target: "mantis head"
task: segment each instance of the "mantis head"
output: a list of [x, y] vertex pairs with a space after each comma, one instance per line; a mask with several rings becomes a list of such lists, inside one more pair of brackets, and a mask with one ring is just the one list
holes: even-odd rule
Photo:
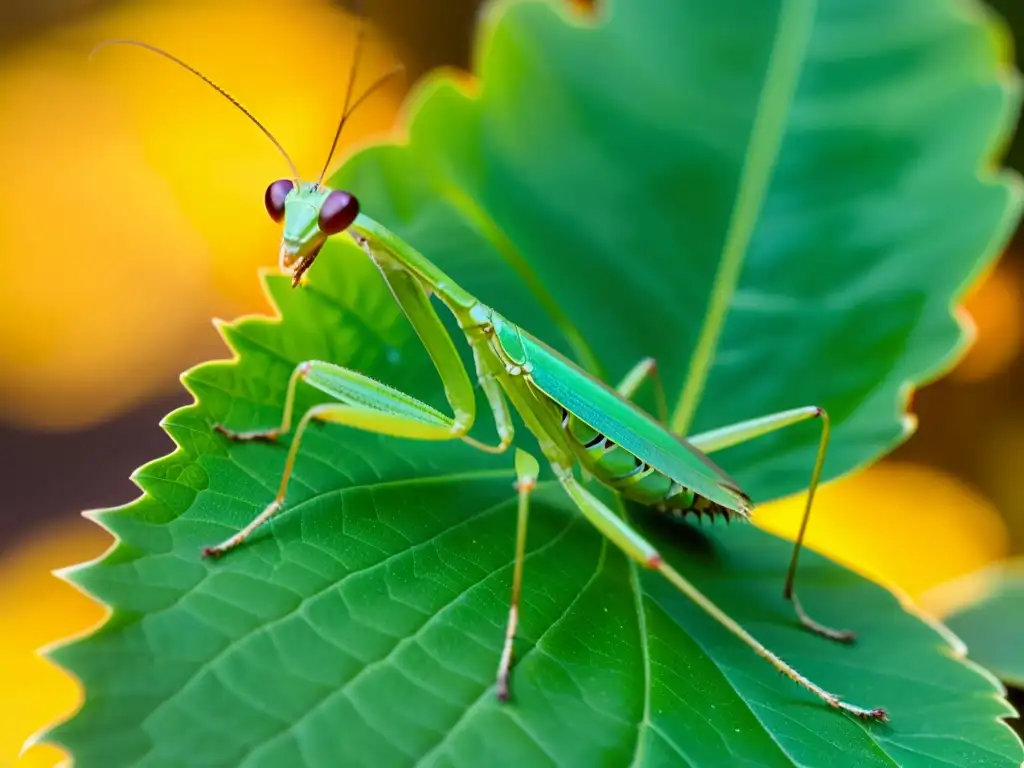
[[280, 269], [291, 276], [293, 287], [297, 286], [303, 274], [312, 264], [328, 237], [344, 231], [352, 225], [359, 213], [359, 202], [348, 192], [331, 189], [323, 184], [345, 123], [355, 110], [373, 93], [379, 89], [390, 79], [404, 70], [400, 65], [379, 77], [356, 99], [352, 97], [364, 34], [363, 20], [360, 14], [352, 66], [346, 91], [345, 102], [325, 163], [316, 182], [299, 182], [299, 174], [295, 164], [282, 145], [264, 125], [235, 98], [205, 75], [169, 52], [145, 42], [129, 39], [116, 39], [104, 41], [95, 47], [89, 57], [102, 47], [116, 44], [133, 45], [148, 50], [170, 60], [207, 84], [246, 116], [271, 142], [288, 164], [293, 176], [273, 182], [265, 191], [265, 207], [274, 222], [284, 223], [279, 258]]
[[270, 184], [265, 193], [265, 206], [272, 220], [284, 224], [278, 264], [283, 272], [291, 275], [293, 287], [298, 285], [303, 273], [311, 266], [328, 237], [342, 232], [352, 225], [359, 213], [359, 201], [348, 192], [330, 189], [318, 182], [295, 182], [290, 179], [281, 179]]

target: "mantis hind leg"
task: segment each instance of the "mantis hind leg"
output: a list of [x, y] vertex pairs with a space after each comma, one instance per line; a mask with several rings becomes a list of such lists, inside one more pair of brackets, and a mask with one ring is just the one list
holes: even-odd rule
[[822, 426], [818, 449], [808, 488], [807, 498], [787, 573], [783, 593], [785, 598], [791, 602], [801, 624], [816, 634], [838, 642], [851, 643], [856, 639], [852, 631], [834, 629], [816, 621], [805, 612], [795, 590], [795, 575], [800, 552], [802, 548], [813, 504], [815, 493], [819, 484], [830, 435], [830, 422], [826, 410], [816, 406], [807, 406], [743, 422], [688, 438], [694, 446], [707, 453], [726, 448], [810, 419], [820, 419]]
[[645, 567], [656, 570], [674, 586], [731, 633], [746, 644], [758, 655], [787, 677], [831, 706], [860, 718], [868, 720], [886, 721], [889, 717], [882, 708], [867, 709], [844, 702], [837, 696], [815, 684], [764, 646], [731, 617], [717, 606], [694, 585], [663, 560], [655, 548], [621, 518], [590, 493], [579, 483], [568, 469], [555, 467], [561, 483], [576, 505], [592, 524], [631, 558]]

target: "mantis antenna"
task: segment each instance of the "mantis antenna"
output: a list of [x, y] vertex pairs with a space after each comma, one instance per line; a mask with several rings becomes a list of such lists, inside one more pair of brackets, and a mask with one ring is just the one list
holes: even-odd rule
[[317, 186], [321, 185], [329, 167], [340, 138], [344, 126], [347, 120], [366, 99], [393, 77], [404, 71], [404, 67], [400, 64], [377, 79], [352, 103], [351, 99], [358, 71], [365, 35], [365, 24], [364, 3], [360, 0], [356, 14], [358, 24], [352, 65], [347, 86], [343, 110], [326, 159], [317, 181]]
[[325, 162], [317, 181], [317, 187], [321, 185], [337, 146], [343, 128], [350, 113], [350, 101], [358, 71], [365, 34], [365, 28], [363, 4], [360, 1], [357, 16], [357, 27], [352, 66], [350, 71], [342, 114], [336, 130]]
[[[263, 124], [230, 93], [199, 71], [172, 54], [154, 45], [134, 39], [111, 39], [102, 42], [93, 48], [89, 55], [90, 60], [100, 49], [112, 45], [130, 45], [140, 47], [162, 56], [173, 62], [200, 79], [216, 91], [238, 109], [265, 134], [288, 164], [297, 184], [301, 177], [295, 164], [283, 146]], [[329, 154], [317, 183], [321, 185], [337, 146], [343, 128], [347, 120], [366, 99], [383, 86], [388, 80], [404, 71], [404, 66], [398, 65], [374, 81], [355, 101], [350, 103], [364, 34], [361, 14], [359, 20], [360, 25], [356, 45], [355, 57], [346, 93], [345, 106], [332, 142]]]
[[112, 39], [100, 43], [89, 53], [89, 59], [103, 47], [119, 44], [126, 45], [132, 45], [143, 48], [165, 57], [199, 78], [225, 98], [238, 109], [267, 136], [287, 162], [296, 181], [300, 181], [300, 175], [296, 166], [282, 145], [264, 125], [235, 98], [228, 92], [205, 75], [172, 54], [156, 46], [142, 41], [131, 39]]

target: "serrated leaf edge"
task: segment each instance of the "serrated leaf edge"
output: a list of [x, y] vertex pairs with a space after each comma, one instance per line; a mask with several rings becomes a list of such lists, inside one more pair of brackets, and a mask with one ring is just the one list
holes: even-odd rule
[[[230, 353], [229, 357], [205, 361], [189, 368], [180, 374], [179, 381], [192, 398], [191, 402], [173, 409], [159, 421], [159, 426], [172, 441], [174, 448], [164, 455], [143, 464], [131, 473], [130, 478], [142, 492], [129, 502], [117, 506], [82, 511], [80, 515], [111, 535], [112, 541], [106, 550], [95, 558], [51, 571], [52, 575], [69, 585], [106, 610], [104, 617], [91, 626], [47, 644], [36, 651], [37, 655], [58, 668], [75, 682], [85, 694], [75, 710], [48, 723], [27, 738], [19, 753], [19, 757], [38, 744], [49, 744], [64, 751], [62, 746], [49, 738], [55, 729], [73, 719], [84, 705], [87, 692], [85, 684], [75, 671], [54, 657], [61, 650], [90, 638], [103, 630], [115, 615], [116, 606], [107, 603], [93, 594], [80, 583], [77, 576], [103, 564], [124, 544], [121, 537], [105, 522], [105, 518], [123, 514], [147, 498], [157, 500], [140, 487], [136, 477], [148, 466], [165, 460], [180, 452], [187, 453], [186, 449], [177, 442], [166, 426], [175, 415], [200, 405], [199, 397], [189, 385], [188, 378], [208, 366], [223, 365], [237, 365], [241, 354], [231, 345], [225, 330], [255, 319], [279, 325], [283, 318], [270, 290], [269, 281], [277, 276], [271, 268], [261, 268], [257, 271], [261, 291], [269, 306], [269, 313], [250, 312], [229, 321], [213, 317], [211, 323]], [[60, 766], [74, 765], [69, 754]]]

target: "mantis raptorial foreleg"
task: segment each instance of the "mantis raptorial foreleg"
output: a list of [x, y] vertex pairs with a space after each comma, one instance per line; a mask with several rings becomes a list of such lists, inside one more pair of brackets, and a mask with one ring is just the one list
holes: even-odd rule
[[480, 357], [480, 350], [476, 345], [472, 345], [472, 350], [479, 383], [491, 408], [493, 418], [500, 441], [498, 446], [488, 446], [467, 436], [462, 439], [475, 447], [490, 453], [502, 453], [510, 447], [514, 438], [514, 427], [507, 401], [498, 383], [493, 375], [486, 367]]
[[785, 580], [784, 596], [792, 602], [797, 616], [803, 625], [817, 634], [838, 642], [849, 643], [855, 639], [855, 633], [845, 630], [837, 630], [821, 624], [806, 614], [796, 594], [794, 582], [799, 554], [802, 547], [817, 487], [819, 483], [830, 435], [830, 422], [826, 410], [816, 406], [807, 406], [749, 420], [707, 432], [688, 438], [692, 444], [705, 453], [711, 453], [811, 419], [820, 418], [822, 426], [817, 455], [811, 476], [804, 511]]
[[650, 569], [656, 570], [685, 595], [746, 644], [758, 655], [767, 661], [780, 672], [833, 707], [865, 719], [877, 719], [883, 716], [880, 710], [867, 709], [848, 704], [809, 680], [769, 650], [685, 578], [665, 562], [654, 547], [609, 508], [585, 489], [568, 470], [557, 472], [561, 483], [576, 505], [592, 524], [636, 562]]
[[395, 298], [412, 325], [442, 379], [448, 400], [455, 412], [457, 423], [461, 414], [469, 414], [469, 424], [461, 435], [464, 442], [488, 453], [502, 453], [510, 447], [514, 434], [512, 422], [504, 396], [494, 379], [481, 365], [477, 348], [467, 336], [473, 349], [479, 382], [492, 410], [499, 438], [498, 446], [489, 446], [467, 435], [475, 413], [475, 395], [467, 372], [451, 338], [430, 301], [428, 290], [419, 278], [402, 265], [374, 250], [364, 238], [354, 237], [355, 241], [377, 266]]
[[485, 384], [484, 390], [494, 413], [501, 444], [496, 448], [483, 444], [467, 436], [476, 416], [475, 394], [468, 374], [449, 335], [431, 304], [427, 293], [415, 277], [405, 270], [375, 259], [393, 294], [420, 338], [442, 380], [447, 398], [454, 414], [451, 418], [419, 400], [357, 372], [325, 362], [309, 361], [299, 364], [290, 377], [281, 424], [277, 427], [261, 431], [235, 432], [216, 424], [216, 429], [234, 440], [273, 440], [290, 430], [294, 414], [294, 401], [298, 384], [304, 381], [339, 401], [315, 406], [300, 419], [291, 445], [277, 496], [259, 515], [239, 532], [222, 543], [205, 549], [204, 555], [217, 556], [236, 546], [281, 509], [302, 437], [313, 420], [341, 424], [380, 434], [426, 440], [462, 439], [485, 451], [502, 452], [512, 441], [512, 424], [500, 389]]

